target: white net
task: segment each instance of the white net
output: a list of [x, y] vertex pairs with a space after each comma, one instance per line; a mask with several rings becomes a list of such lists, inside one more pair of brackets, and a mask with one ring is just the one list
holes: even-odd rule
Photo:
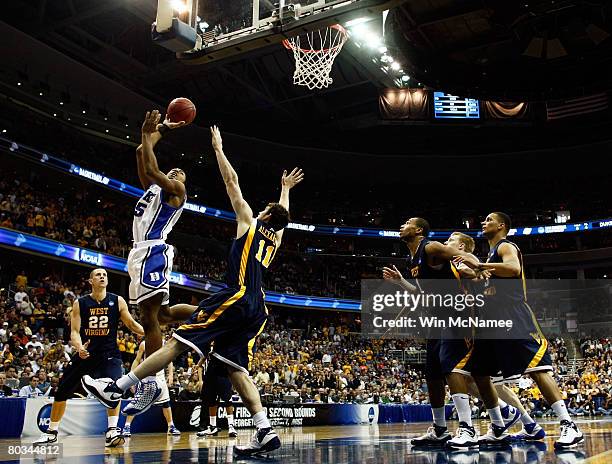
[[327, 28], [311, 32], [288, 39], [283, 42], [286, 48], [292, 50], [295, 60], [295, 71], [293, 77], [294, 84], [304, 86], [311, 90], [326, 88], [334, 81], [330, 76], [332, 66], [336, 57], [340, 52], [348, 37], [346, 30], [341, 25], [334, 25]]

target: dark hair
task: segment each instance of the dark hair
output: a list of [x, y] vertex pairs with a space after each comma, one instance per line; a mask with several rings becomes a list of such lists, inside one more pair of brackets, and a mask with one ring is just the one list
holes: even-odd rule
[[511, 220], [509, 216], [505, 213], [501, 212], [493, 212], [492, 214], [496, 215], [499, 222], [503, 223], [505, 225], [506, 233], [510, 232], [511, 224]]
[[419, 217], [413, 218], [415, 219], [415, 223], [416, 227], [423, 229], [422, 236], [427, 237], [429, 236], [430, 230], [430, 226], [427, 220], [424, 219]]
[[272, 228], [276, 231], [279, 231], [286, 227], [289, 222], [290, 218], [288, 210], [283, 206], [278, 203], [270, 203], [268, 205], [267, 214], [270, 214], [270, 218], [267, 223]]

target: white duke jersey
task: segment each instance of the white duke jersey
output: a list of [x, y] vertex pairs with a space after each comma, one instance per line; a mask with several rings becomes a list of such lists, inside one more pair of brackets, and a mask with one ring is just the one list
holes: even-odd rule
[[150, 240], [160, 240], [165, 241], [168, 235], [178, 220], [182, 212], [185, 202], [180, 207], [176, 208], [164, 202], [164, 193], [160, 186], [153, 184], [143, 193], [134, 210], [133, 229], [133, 241], [137, 243]]

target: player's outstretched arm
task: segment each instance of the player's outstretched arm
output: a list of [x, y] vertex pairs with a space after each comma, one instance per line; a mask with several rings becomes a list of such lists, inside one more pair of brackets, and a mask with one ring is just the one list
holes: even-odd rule
[[139, 345], [136, 356], [133, 362], [132, 363], [131, 368], [132, 372], [141, 362], [145, 351], [145, 346], [143, 341]]
[[[156, 157], [153, 150], [154, 144], [160, 138], [158, 130], [161, 114], [156, 110], [151, 112], [147, 112], [141, 130], [141, 146], [137, 149], [138, 171], [141, 182], [144, 188], [148, 188], [152, 184], [157, 184], [167, 193], [183, 198], [186, 192], [184, 184], [177, 180], [171, 179], [159, 169]], [[182, 126], [185, 122], [173, 123], [164, 120], [164, 126], [175, 128]]]
[[503, 263], [481, 263], [478, 269], [487, 270], [492, 274], [499, 277], [518, 277], [521, 273], [521, 266], [517, 248], [514, 246], [507, 243], [502, 243], [498, 248], [498, 254], [502, 259]]
[[[289, 211], [289, 193], [291, 189], [301, 182], [304, 178], [304, 174], [302, 170], [296, 167], [288, 175], [287, 170], [284, 170], [281, 179], [281, 193], [279, 201], [279, 204], [284, 207]], [[277, 247], [279, 246], [283, 235], [284, 229], [277, 232], [276, 231]]]
[[127, 303], [123, 297], [119, 296], [119, 305], [120, 317], [125, 326], [132, 332], [138, 335], [145, 336], [143, 327], [134, 319], [129, 311]]
[[250, 224], [253, 219], [253, 213], [251, 208], [244, 199], [238, 181], [238, 175], [228, 160], [223, 151], [221, 134], [217, 126], [211, 127], [212, 145], [215, 152], [218, 164], [226, 189], [239, 223]]
[[460, 258], [460, 262], [471, 268], [478, 268], [481, 264], [477, 258], [472, 254], [458, 249], [451, 245], [447, 245], [433, 241], [427, 244], [427, 254], [443, 260], [454, 260], [454, 258]]
[[73, 302], [72, 310], [70, 315], [71, 319], [71, 342], [78, 354], [81, 359], [85, 359], [89, 357], [89, 354], [86, 347], [90, 344], [88, 340], [84, 345], [80, 335], [81, 324], [80, 307], [78, 299]]

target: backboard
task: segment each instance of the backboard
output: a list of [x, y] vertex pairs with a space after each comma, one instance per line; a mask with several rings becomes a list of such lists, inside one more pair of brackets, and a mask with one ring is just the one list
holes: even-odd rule
[[195, 43], [191, 49], [191, 38], [187, 41], [188, 45], [172, 48], [164, 44], [164, 39], [156, 38], [157, 43], [177, 52], [177, 58], [189, 64], [204, 64], [237, 55], [273, 44], [280, 44], [284, 39], [335, 24], [342, 24], [361, 17], [378, 14], [382, 11], [400, 4], [407, 0], [158, 0], [157, 32], [168, 31], [168, 35], [174, 39], [184, 31], [177, 31], [176, 18], [180, 19], [179, 26], [187, 26], [198, 34]]

